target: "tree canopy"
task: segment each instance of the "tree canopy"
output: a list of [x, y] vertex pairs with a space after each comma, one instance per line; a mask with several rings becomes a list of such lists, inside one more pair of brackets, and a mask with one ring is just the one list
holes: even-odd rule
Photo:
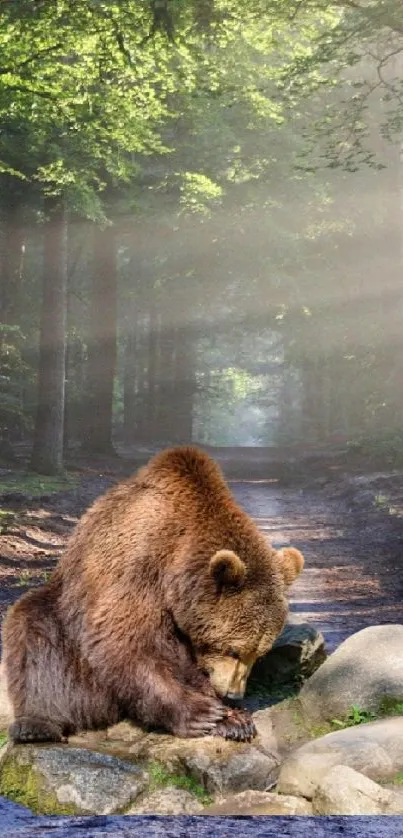
[[[338, 410], [340, 391], [328, 376], [348, 381], [349, 392], [357, 369], [365, 373], [367, 390], [376, 361], [357, 346], [366, 334], [373, 350], [389, 317], [397, 328], [389, 307], [372, 322], [366, 313], [358, 326], [348, 307], [340, 304], [336, 320], [328, 303], [334, 284], [346, 298], [357, 287], [363, 295], [375, 281], [376, 269], [356, 268], [352, 250], [364, 226], [372, 231], [389, 228], [399, 202], [398, 190], [388, 180], [393, 206], [377, 192], [377, 200], [364, 206], [350, 194], [352, 173], [359, 179], [365, 165], [377, 177], [385, 164], [398, 167], [396, 145], [401, 139], [401, 95], [402, 11], [397, 1], [351, 0], [174, 0], [12, 0], [0, 4], [0, 197], [1, 268], [3, 276], [1, 346], [8, 357], [2, 385], [10, 404], [24, 400], [24, 415], [33, 422], [33, 381], [38, 368], [40, 278], [46, 275], [50, 291], [60, 277], [59, 303], [65, 307], [55, 345], [67, 341], [68, 414], [77, 418], [92, 387], [92, 405], [101, 403], [102, 365], [108, 368], [108, 410], [145, 438], [149, 428], [162, 433], [164, 407], [181, 402], [181, 421], [165, 414], [171, 436], [189, 437], [193, 410], [200, 433], [227, 404], [239, 403], [249, 386], [263, 426], [273, 406], [268, 381], [277, 393], [287, 391], [289, 411], [309, 412], [310, 400], [327, 402], [321, 430], [357, 423], [357, 408]], [[57, 232], [59, 242], [67, 240], [67, 254], [53, 252], [54, 263], [43, 266], [49, 252], [51, 207], [69, 228]], [[368, 397], [368, 413], [382, 401], [382, 385]], [[60, 401], [64, 396], [64, 354], [59, 354]], [[33, 312], [21, 303], [23, 282]], [[104, 237], [94, 230], [94, 224], [114, 232]], [[360, 181], [360, 197], [373, 181]], [[107, 317], [102, 299], [110, 300]], [[103, 434], [110, 434], [111, 415]], [[336, 265], [328, 255], [337, 250]], [[19, 374], [24, 386], [14, 386]]]

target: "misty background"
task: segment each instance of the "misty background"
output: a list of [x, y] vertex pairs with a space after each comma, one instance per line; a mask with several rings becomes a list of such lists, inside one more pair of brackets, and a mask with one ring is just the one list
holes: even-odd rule
[[[155, 17], [153, 3], [94, 3], [91, 20], [83, 18], [83, 5], [64, 3], [64, 14], [26, 1], [2, 8], [1, 140], [0, 251], [0, 454], [5, 462], [29, 450], [33, 469], [47, 474], [60, 471], [69, 452], [79, 449], [90, 455], [192, 442], [215, 446], [356, 446], [381, 449], [393, 464], [403, 459], [403, 368], [401, 95], [403, 19], [398, 3], [371, 4], [380, 13], [368, 16], [368, 4], [286, 4], [207, 3], [206, 20], [193, 22], [195, 6], [190, 3], [168, 23]], [[98, 13], [103, 15], [104, 35], [97, 35]], [[175, 25], [176, 41], [170, 41], [170, 24]]]

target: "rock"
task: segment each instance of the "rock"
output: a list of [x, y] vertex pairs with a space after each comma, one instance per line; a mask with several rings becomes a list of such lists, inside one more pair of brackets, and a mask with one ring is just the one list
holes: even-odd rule
[[204, 809], [203, 815], [229, 816], [276, 815], [292, 816], [299, 815], [312, 815], [312, 806], [309, 802], [302, 798], [257, 791], [248, 790], [235, 795], [232, 795], [209, 807]]
[[125, 814], [130, 815], [151, 814], [158, 815], [195, 815], [204, 812], [204, 807], [193, 794], [186, 790], [177, 788], [174, 786], [167, 786], [166, 788], [152, 792], [144, 797], [139, 804], [132, 806]]
[[376, 783], [349, 767], [342, 765], [337, 765], [332, 768], [320, 782], [314, 793], [312, 802], [314, 815], [390, 815], [403, 814], [403, 798]]
[[311, 719], [329, 720], [346, 716], [353, 705], [357, 705], [360, 709], [376, 711], [385, 698], [403, 702], [403, 624], [368, 627], [348, 638], [322, 665], [302, 687], [299, 697], [305, 715]]
[[194, 748], [182, 754], [182, 770], [204, 786], [209, 793], [239, 792], [250, 788], [263, 790], [270, 783], [277, 772], [278, 760], [264, 754], [256, 748], [250, 746], [238, 752], [234, 752], [230, 755], [215, 744], [209, 751], [203, 746]]
[[13, 719], [11, 704], [8, 697], [6, 681], [4, 675], [3, 666], [0, 662], [0, 733], [6, 732], [9, 725]]
[[371, 779], [376, 780], [390, 779], [403, 769], [403, 718], [397, 717], [352, 727], [329, 734], [302, 746], [287, 758], [281, 767], [276, 790], [283, 794], [300, 795], [312, 800], [315, 790], [325, 775], [336, 765], [343, 765], [355, 769]]
[[290, 616], [288, 621], [281, 634], [274, 643], [271, 651], [257, 662], [253, 668], [252, 677], [262, 682], [287, 683], [294, 680], [304, 680], [312, 675], [327, 658], [324, 636], [314, 628], [311, 624], [299, 622], [297, 618]]
[[108, 750], [115, 747], [118, 754], [123, 751], [133, 759], [145, 761], [156, 762], [164, 767], [168, 773], [190, 776], [203, 786], [211, 794], [230, 792], [238, 792], [251, 788], [263, 790], [277, 776], [280, 762], [271, 722], [267, 714], [263, 711], [254, 717], [259, 736], [250, 743], [235, 743], [214, 737], [206, 737], [195, 739], [179, 739], [168, 735], [152, 733], [146, 734], [139, 728], [128, 723], [122, 723], [108, 730]]
[[19, 799], [35, 811], [44, 813], [69, 814], [79, 813], [104, 815], [123, 810], [133, 803], [146, 786], [148, 778], [146, 774], [133, 764], [104, 754], [62, 746], [42, 747], [24, 745], [10, 748], [2, 765], [0, 777], [0, 794], [11, 794], [17, 789], [19, 793]]

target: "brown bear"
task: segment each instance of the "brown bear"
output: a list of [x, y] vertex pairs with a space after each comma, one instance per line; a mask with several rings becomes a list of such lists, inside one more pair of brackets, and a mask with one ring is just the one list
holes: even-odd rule
[[242, 740], [253, 737], [255, 729], [247, 712], [227, 707], [222, 699], [240, 699], [244, 694], [247, 678], [256, 659], [266, 653], [282, 629], [287, 615], [286, 590], [304, 566], [302, 554], [292, 548], [275, 552], [246, 513], [237, 506], [218, 466], [208, 455], [194, 447], [179, 447], [158, 453], [139, 473], [113, 487], [93, 504], [80, 521], [63, 556], [48, 583], [23, 595], [7, 614], [3, 629], [4, 664], [14, 717], [9, 736], [15, 741], [59, 741], [79, 730], [105, 727], [125, 718], [184, 737], [212, 734]]

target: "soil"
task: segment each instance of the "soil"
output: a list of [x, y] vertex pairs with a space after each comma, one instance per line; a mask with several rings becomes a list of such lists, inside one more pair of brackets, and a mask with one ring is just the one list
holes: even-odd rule
[[[324, 632], [329, 653], [351, 634], [369, 625], [396, 622], [403, 623], [403, 472], [364, 474], [356, 467], [347, 469], [345, 458], [321, 455], [313, 464], [312, 459], [280, 465], [278, 461], [252, 458], [244, 455], [223, 456], [218, 452], [235, 496], [276, 546], [291, 543], [304, 553], [306, 561], [304, 572], [292, 588], [290, 610]], [[99, 462], [97, 468], [93, 462], [75, 461], [74, 467], [79, 479], [76, 488], [36, 498], [13, 492], [0, 495], [0, 509], [14, 513], [0, 523], [4, 533], [0, 535], [0, 622], [8, 606], [33, 586], [43, 584], [54, 567], [78, 518], [94, 499], [149, 456], [144, 454], [136, 458]]]

